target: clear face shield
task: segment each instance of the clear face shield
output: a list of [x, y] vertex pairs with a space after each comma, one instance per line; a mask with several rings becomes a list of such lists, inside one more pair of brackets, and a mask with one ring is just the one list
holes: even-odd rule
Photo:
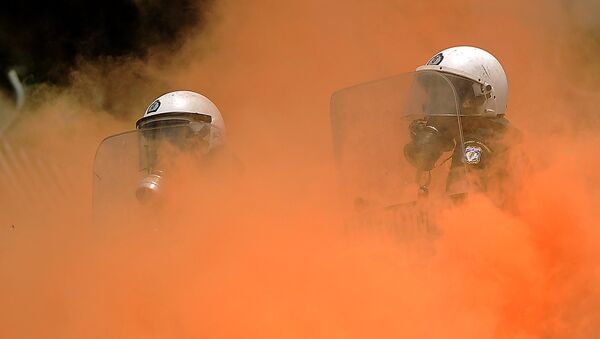
[[147, 175], [140, 182], [136, 194], [139, 201], [146, 202], [155, 200], [161, 189], [161, 183], [166, 172], [175, 165], [174, 161], [182, 155], [201, 157], [210, 151], [211, 123], [181, 120], [172, 120], [161, 120], [145, 124], [138, 134], [140, 138], [140, 168], [146, 171]]
[[457, 166], [450, 161], [457, 152], [462, 156], [463, 139], [461, 125], [461, 108], [457, 90], [451, 80], [442, 73], [425, 71], [404, 74], [343, 89], [333, 94], [331, 104], [331, 117], [334, 148], [343, 199], [351, 210], [384, 210], [416, 202], [426, 196], [430, 199], [448, 196], [447, 184], [450, 171], [462, 171], [465, 166]]
[[169, 173], [178, 166], [178, 162], [182, 159], [190, 159], [199, 163], [203, 161], [211, 150], [211, 138], [218, 132], [216, 127], [207, 122], [193, 121], [182, 119], [167, 119], [144, 123], [141, 129], [115, 135], [105, 139], [98, 148], [94, 162], [94, 179], [93, 196], [94, 214], [103, 216], [125, 213], [129, 210], [157, 202], [168, 185]]
[[404, 115], [410, 121], [408, 129], [411, 139], [404, 147], [404, 153], [408, 161], [417, 169], [424, 172], [429, 171], [439, 166], [438, 161], [443, 153], [452, 151], [461, 143], [462, 139], [460, 117], [460, 111], [458, 94], [452, 83], [446, 76], [436, 72], [416, 72], [414, 76]]
[[163, 120], [145, 124], [138, 134], [140, 138], [140, 167], [145, 168], [151, 171], [168, 165], [168, 160], [176, 153], [186, 153], [202, 155], [209, 153], [210, 145], [211, 131], [212, 127], [210, 123], [198, 122], [191, 122], [184, 120]]
[[491, 111], [495, 111], [493, 96], [494, 94], [491, 85], [479, 82], [466, 78], [452, 74], [432, 71], [420, 71], [415, 74], [415, 80], [411, 100], [412, 102], [408, 112], [418, 111], [418, 105], [422, 105], [421, 111], [429, 116], [454, 116], [457, 114], [463, 117], [484, 116]]
[[[406, 145], [404, 151], [409, 160], [415, 167], [424, 171], [429, 171], [439, 166], [439, 158], [451, 162], [450, 175], [446, 183], [446, 193], [451, 194], [460, 194], [471, 189], [469, 179], [464, 175], [469, 172], [464, 165], [478, 163], [481, 156], [481, 148], [470, 145], [465, 145], [465, 140], [473, 140], [473, 135], [484, 123], [483, 117], [488, 116], [490, 111], [495, 111], [495, 103], [493, 99], [493, 92], [490, 85], [452, 74], [429, 71], [421, 71], [416, 73], [407, 111], [408, 116], [422, 116], [422, 118], [414, 119], [410, 127], [412, 143]], [[442, 153], [452, 151], [447, 158], [442, 158]]]

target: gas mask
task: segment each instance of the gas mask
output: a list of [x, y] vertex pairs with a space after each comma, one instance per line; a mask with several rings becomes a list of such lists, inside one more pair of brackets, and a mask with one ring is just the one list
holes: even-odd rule
[[210, 123], [173, 119], [171, 120], [164, 120], [148, 123], [140, 131], [140, 167], [147, 173], [140, 181], [135, 193], [138, 200], [143, 203], [152, 203], [158, 200], [165, 185], [168, 185], [168, 170], [173, 167], [175, 159], [182, 154], [199, 158], [203, 157], [209, 153], [211, 127]]
[[455, 119], [443, 117], [432, 117], [425, 119], [419, 119], [412, 121], [409, 127], [411, 142], [405, 145], [404, 150], [404, 154], [407, 160], [420, 171], [430, 171], [444, 152], [452, 151], [456, 145], [455, 136], [456, 132]]
[[429, 171], [436, 167], [436, 163], [443, 153], [455, 150], [453, 155], [455, 164], [464, 154], [463, 161], [468, 164], [482, 166], [481, 160], [484, 152], [489, 152], [489, 148], [485, 143], [485, 135], [490, 133], [481, 133], [479, 125], [484, 125], [486, 101], [490, 96], [490, 86], [457, 75], [424, 71], [418, 75], [413, 92], [414, 101], [410, 109], [424, 117], [413, 120], [409, 125], [410, 141], [404, 148], [404, 154], [407, 160], [420, 171]]
[[502, 129], [494, 128], [495, 124], [489, 118], [473, 117], [462, 118], [462, 137], [464, 141], [460, 142], [460, 132], [454, 120], [442, 117], [430, 117], [426, 119], [417, 119], [411, 122], [409, 130], [412, 141], [404, 146], [404, 156], [412, 165], [420, 171], [429, 171], [433, 169], [443, 153], [452, 151], [457, 152], [456, 146], [461, 148], [459, 155], [465, 163], [476, 169], [483, 169], [488, 165], [493, 152], [491, 144], [497, 134], [502, 133]]

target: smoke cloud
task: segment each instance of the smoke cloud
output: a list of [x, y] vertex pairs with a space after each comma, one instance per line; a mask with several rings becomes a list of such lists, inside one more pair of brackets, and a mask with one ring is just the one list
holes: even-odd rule
[[[593, 151], [600, 141], [595, 110], [598, 96], [569, 75], [583, 72], [579, 63], [566, 63], [589, 53], [583, 48], [571, 48], [577, 12], [564, 12], [564, 3], [556, 1], [504, 2], [447, 1], [439, 2], [376, 1], [255, 1], [251, 3], [230, 0], [216, 3], [203, 30], [190, 32], [177, 52], [163, 51], [145, 60], [85, 61], [71, 73], [72, 85], [66, 88], [39, 87], [29, 110], [3, 140], [0, 157], [0, 336], [12, 338], [166, 338], [229, 337], [346, 338], [596, 338], [600, 332], [599, 215], [599, 161]], [[475, 45], [497, 55], [507, 71], [510, 89], [508, 117], [524, 134], [522, 145], [530, 159], [520, 187], [512, 187], [518, 198], [516, 213], [500, 210], [484, 196], [472, 196], [464, 205], [442, 211], [436, 222], [441, 235], [426, 241], [403, 242], [378, 234], [347, 234], [343, 208], [339, 203], [329, 121], [330, 93], [349, 85], [413, 70], [440, 50], [453, 45]], [[225, 115], [230, 145], [246, 168], [239, 177], [197, 176], [196, 166], [186, 158], [170, 185], [175, 188], [162, 206], [150, 211], [132, 209], [118, 221], [101, 227], [91, 224], [92, 164], [95, 148], [105, 136], [129, 129], [153, 98], [170, 89], [193, 89], [211, 98]], [[113, 88], [109, 106], [97, 103], [107, 85]]]

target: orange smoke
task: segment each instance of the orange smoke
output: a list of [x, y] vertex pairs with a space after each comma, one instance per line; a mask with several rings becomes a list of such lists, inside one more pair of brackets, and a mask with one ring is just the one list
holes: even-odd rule
[[[1, 178], [0, 240], [0, 337], [17, 338], [190, 338], [275, 337], [306, 338], [596, 338], [600, 329], [598, 214], [600, 176], [594, 150], [600, 143], [593, 123], [593, 97], [579, 93], [563, 63], [565, 52], [553, 42], [567, 40], [571, 32], [558, 2], [482, 2], [331, 1], [243, 2], [225, 1], [218, 4], [213, 23], [204, 32], [189, 37], [187, 44], [165, 62], [165, 51], [143, 65], [104, 65], [83, 67], [71, 89], [45, 96], [10, 134], [11, 150], [4, 150], [0, 159], [19, 158], [7, 166], [17, 179]], [[519, 197], [517, 214], [500, 211], [483, 196], [474, 196], [462, 206], [444, 212], [438, 221], [442, 234], [438, 239], [411, 247], [386, 237], [345, 235], [341, 208], [338, 203], [328, 112], [330, 93], [341, 87], [414, 69], [437, 51], [456, 44], [477, 45], [495, 54], [505, 66], [510, 86], [508, 116], [525, 134], [524, 145], [531, 159], [531, 173], [521, 173], [525, 187], [514, 187]], [[103, 137], [127, 128], [148, 103], [138, 98], [111, 96], [119, 109], [132, 105], [128, 123], [112, 120], [87, 100], [100, 97], [106, 83], [117, 83], [121, 77], [145, 91], [143, 96], [156, 97], [165, 89], [192, 89], [209, 96], [223, 111], [232, 147], [246, 167], [240, 180], [184, 180], [193, 170], [184, 166], [174, 185], [180, 188], [156, 215], [102, 228], [90, 226], [91, 163], [95, 147]], [[140, 84], [133, 74], [142, 70], [156, 85]], [[100, 74], [106, 67], [117, 71]]]

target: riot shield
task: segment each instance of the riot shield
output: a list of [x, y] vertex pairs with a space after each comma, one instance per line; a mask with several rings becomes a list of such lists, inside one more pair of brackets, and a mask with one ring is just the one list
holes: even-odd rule
[[[450, 194], [455, 195], [468, 190], [467, 184], [461, 182], [465, 176], [460, 174], [466, 169], [462, 161], [464, 154], [460, 108], [456, 89], [449, 77], [441, 73], [430, 71], [421, 71], [378, 80], [343, 89], [334, 93], [331, 100], [331, 118], [334, 149], [344, 203], [356, 218], [367, 218], [368, 223], [397, 228], [398, 218], [422, 224], [424, 217], [422, 211], [415, 207], [425, 200], [431, 201], [442, 199]], [[439, 139], [425, 152], [419, 152], [421, 131], [426, 131], [425, 136], [431, 139], [430, 134]]]
[[158, 203], [168, 187], [165, 183], [170, 174], [170, 170], [176, 166], [176, 161], [183, 155], [190, 155], [201, 160], [209, 151], [209, 145], [208, 140], [216, 127], [209, 124], [205, 124], [199, 127], [186, 125], [165, 126], [131, 131], [111, 136], [103, 140], [97, 150], [94, 162], [93, 204], [94, 218], [96, 222], [109, 222], [113, 220], [124, 220], [144, 215], [156, 210]]

